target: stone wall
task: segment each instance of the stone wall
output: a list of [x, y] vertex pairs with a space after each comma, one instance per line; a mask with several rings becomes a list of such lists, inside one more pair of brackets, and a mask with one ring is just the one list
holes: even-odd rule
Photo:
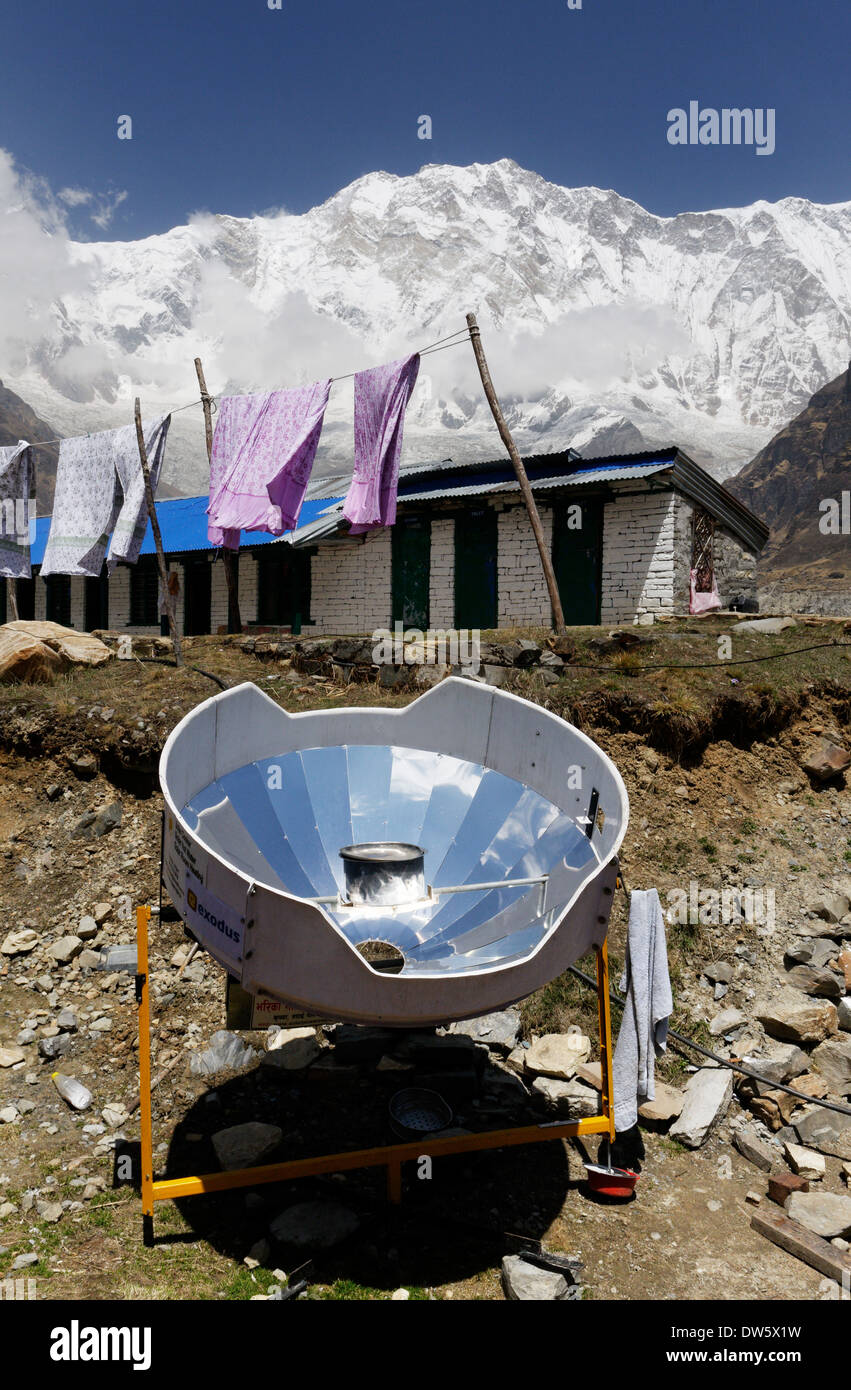
[[[551, 619], [549, 596], [533, 531], [524, 505], [503, 508], [498, 517], [498, 556], [497, 560], [498, 622], [500, 627], [535, 626], [548, 625]], [[539, 501], [538, 505], [542, 528], [547, 546], [551, 548], [553, 523], [553, 508]]]
[[740, 540], [731, 533], [719, 527], [716, 531], [713, 540], [714, 571], [722, 607], [750, 611], [758, 611], [759, 603], [756, 553], [746, 548]]
[[601, 621], [603, 625], [638, 621], [645, 615], [657, 616], [675, 613], [675, 551], [679, 542], [677, 519], [679, 497], [668, 491], [654, 495], [643, 491], [619, 493], [615, 499], [604, 507]]
[[311, 558], [311, 632], [335, 634], [361, 633], [389, 627], [391, 620], [391, 531], [387, 529], [366, 535], [363, 539], [321, 543]]
[[442, 517], [438, 514], [432, 518], [431, 530], [429, 616], [431, 629], [451, 629], [454, 624], [454, 576], [455, 572], [454, 523], [452, 517]]
[[[693, 504], [672, 491], [649, 493], [641, 482], [622, 489], [603, 509], [601, 623], [607, 625], [651, 621], [654, 616], [688, 613]], [[305, 632], [338, 635], [368, 633], [391, 625], [392, 594], [391, 532], [384, 529], [360, 539], [320, 543], [311, 559], [311, 621]], [[498, 498], [498, 626], [505, 627], [549, 625], [551, 606], [531, 526], [523, 506]], [[455, 522], [438, 507], [431, 521], [430, 627], [450, 630], [454, 624]], [[715, 574], [723, 607], [757, 607], [756, 556], [729, 532], [719, 527], [714, 540]], [[109, 614], [110, 628], [148, 636], [159, 632], [159, 627], [130, 627], [130, 568], [120, 564], [110, 578]], [[240, 609], [244, 623], [256, 623], [258, 608], [258, 566], [254, 553], [242, 551], [239, 562]], [[211, 577], [211, 631], [227, 627], [227, 591], [223, 563], [215, 561]], [[82, 629], [84, 620], [84, 579], [71, 579], [72, 626]], [[180, 578], [177, 619], [181, 633], [184, 627], [185, 577], [182, 562], [171, 560]], [[546, 544], [551, 545], [554, 508], [543, 500], [538, 502]], [[45, 584], [36, 579], [36, 618], [45, 615]]]
[[[734, 607], [742, 611], [757, 611], [759, 606], [757, 587], [757, 554], [729, 531], [718, 525], [713, 535], [713, 562], [715, 579], [722, 608], [726, 609]], [[688, 613], [690, 598], [690, 573], [693, 545], [692, 524], [695, 507], [684, 498], [679, 498], [677, 513], [677, 543], [675, 551], [675, 577], [676, 613]]]

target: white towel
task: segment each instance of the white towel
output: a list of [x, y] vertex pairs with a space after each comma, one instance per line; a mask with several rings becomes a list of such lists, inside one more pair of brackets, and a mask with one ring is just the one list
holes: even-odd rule
[[637, 1124], [639, 1104], [655, 1098], [655, 1057], [666, 1050], [668, 1023], [673, 1005], [668, 966], [664, 921], [658, 891], [652, 889], [631, 893], [625, 970], [619, 984], [622, 995], [626, 990], [626, 1005], [613, 1061], [614, 1113], [616, 1131], [623, 1132]]
[[[107, 558], [107, 568], [110, 575], [118, 562], [136, 563], [149, 520], [135, 426], [133, 426], [133, 447], [116, 449], [115, 466], [123, 493], [123, 504], [115, 522]], [[152, 490], [155, 495], [161, 471], [167, 437], [171, 421], [171, 415], [158, 419], [143, 428]]]
[[31, 471], [31, 449], [26, 441], [19, 441], [17, 445], [0, 447], [0, 575], [9, 578], [30, 578], [30, 559], [29, 517], [32, 513], [30, 501]]
[[[135, 563], [146, 526], [144, 487], [135, 424], [118, 429], [61, 441], [50, 531], [40, 575], [55, 574], [100, 576], [111, 531], [115, 530], [109, 554], [109, 570], [120, 560]], [[156, 489], [162, 464], [170, 415], [142, 425], [150, 467], [152, 487]]]

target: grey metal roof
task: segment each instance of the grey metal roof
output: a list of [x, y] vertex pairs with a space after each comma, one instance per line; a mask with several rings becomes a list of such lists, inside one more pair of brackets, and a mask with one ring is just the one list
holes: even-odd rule
[[[549, 478], [536, 479], [532, 484], [533, 491], [571, 486], [582, 486], [603, 482], [624, 481], [643, 478], [658, 473], [670, 470], [671, 465], [665, 462], [648, 465], [642, 465], [625, 468], [608, 468], [588, 469], [578, 474], [559, 474]], [[480, 496], [510, 492], [519, 492], [519, 484], [515, 478], [501, 483], [476, 483], [472, 481], [467, 485], [443, 489], [399, 494], [399, 502], [406, 502]]]
[[286, 539], [296, 547], [311, 545], [330, 537], [336, 532], [344, 521], [342, 513], [343, 503], [339, 501], [321, 513], [319, 517], [292, 532], [287, 534]]
[[[523, 459], [533, 492], [621, 483], [654, 478], [703, 508], [752, 550], [762, 550], [770, 530], [749, 509], [675, 445], [662, 449], [583, 460], [572, 450], [528, 456]], [[399, 478], [398, 502], [400, 506], [456, 499], [460, 500], [520, 492], [509, 458], [495, 461], [457, 465], [448, 460], [407, 469]], [[292, 534], [292, 543], [299, 547], [329, 538], [343, 527], [342, 505], [338, 502]]]

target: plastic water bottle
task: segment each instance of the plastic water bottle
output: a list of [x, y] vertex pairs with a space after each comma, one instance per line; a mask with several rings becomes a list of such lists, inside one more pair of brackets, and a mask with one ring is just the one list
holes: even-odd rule
[[138, 968], [137, 959], [137, 944], [125, 944], [102, 949], [99, 968], [112, 972], [124, 972], [135, 974]]
[[77, 1110], [85, 1110], [92, 1102], [92, 1094], [84, 1085], [74, 1078], [58, 1072], [53, 1072], [52, 1079], [57, 1090], [64, 1100], [73, 1108]]

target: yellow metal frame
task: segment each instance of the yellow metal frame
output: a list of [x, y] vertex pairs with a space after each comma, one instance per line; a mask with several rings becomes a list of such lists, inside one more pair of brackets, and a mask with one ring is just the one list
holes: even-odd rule
[[155, 1202], [360, 1168], [386, 1166], [388, 1201], [399, 1204], [402, 1198], [402, 1164], [427, 1155], [433, 1157], [534, 1143], [590, 1134], [607, 1134], [611, 1143], [615, 1137], [612, 1074], [612, 1050], [607, 942], [596, 948], [599, 1028], [600, 1033], [602, 1114], [570, 1122], [557, 1121], [463, 1135], [429, 1139], [335, 1153], [229, 1171], [174, 1179], [154, 1180], [151, 1092], [151, 1060], [148, 946], [151, 911], [148, 905], [137, 907], [137, 1002], [139, 1043], [141, 1150], [141, 1187], [144, 1237], [147, 1244], [152, 1243]]

